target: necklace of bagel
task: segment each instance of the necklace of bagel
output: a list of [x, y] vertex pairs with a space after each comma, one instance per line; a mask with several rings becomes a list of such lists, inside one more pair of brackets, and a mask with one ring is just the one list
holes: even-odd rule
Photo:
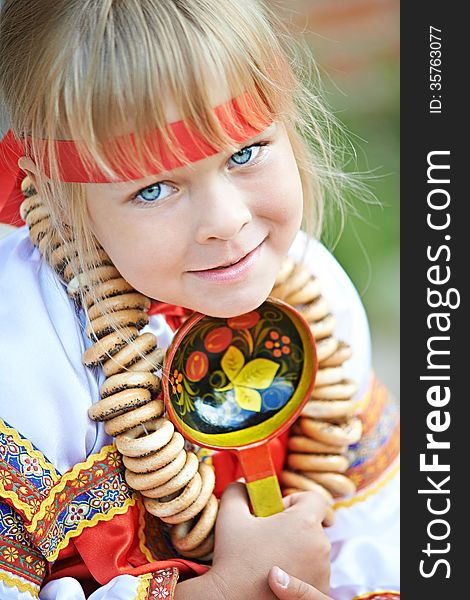
[[[105, 431], [115, 438], [115, 445], [123, 457], [126, 480], [130, 487], [141, 494], [147, 511], [171, 526], [171, 540], [176, 550], [184, 557], [209, 560], [213, 549], [218, 502], [213, 493], [215, 482], [214, 470], [185, 447], [185, 440], [164, 414], [164, 405], [159, 395], [162, 380], [154, 373], [161, 367], [165, 353], [152, 333], [138, 333], [148, 322], [149, 299], [132, 288], [116, 269], [103, 249], [99, 249], [99, 263], [83, 261], [87, 271], [79, 272], [76, 248], [72, 234], [64, 241], [54, 232], [49, 214], [27, 176], [22, 182], [23, 201], [20, 212], [29, 228], [30, 239], [43, 255], [48, 247], [50, 265], [66, 284], [68, 294], [78, 302], [81, 297], [87, 316], [86, 334], [95, 343], [83, 354], [83, 363], [89, 367], [101, 366], [107, 378], [100, 389], [101, 399], [88, 410], [91, 419], [105, 422]], [[353, 494], [356, 486], [345, 474], [349, 464], [348, 445], [359, 442], [362, 431], [361, 420], [355, 415], [355, 403], [352, 399], [357, 389], [356, 383], [344, 378], [343, 363], [351, 357], [351, 347], [333, 337], [335, 320], [326, 301], [321, 295], [318, 280], [304, 267], [286, 258], [281, 266], [271, 295], [294, 306], [309, 323], [316, 342], [319, 366], [312, 395], [289, 433], [287, 462], [279, 480], [284, 495], [304, 490], [316, 490], [326, 497], [330, 505], [324, 524], [330, 524], [335, 516], [331, 505], [333, 498]], [[110, 327], [110, 313], [114, 323]]]

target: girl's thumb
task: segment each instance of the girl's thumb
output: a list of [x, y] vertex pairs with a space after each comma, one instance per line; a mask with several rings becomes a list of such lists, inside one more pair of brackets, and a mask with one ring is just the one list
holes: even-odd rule
[[284, 571], [275, 565], [271, 569], [268, 576], [268, 582], [272, 591], [278, 599], [283, 600], [331, 600], [330, 598], [308, 584], [292, 576], [290, 576]]

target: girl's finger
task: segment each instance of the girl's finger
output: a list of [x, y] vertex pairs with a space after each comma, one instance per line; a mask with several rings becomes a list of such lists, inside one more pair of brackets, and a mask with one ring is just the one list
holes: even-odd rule
[[327, 511], [328, 504], [324, 496], [314, 491], [302, 491], [302, 492], [291, 494], [283, 498], [284, 510], [296, 508], [301, 508], [306, 507], [309, 512], [316, 515], [322, 520], [323, 520]]
[[322, 593], [312, 586], [294, 577], [290, 576], [284, 571], [275, 565], [271, 569], [268, 575], [268, 582], [271, 589], [275, 596], [281, 600], [331, 600], [331, 598]]
[[222, 495], [219, 508], [219, 517], [227, 514], [231, 514], [235, 516], [250, 515], [250, 507], [246, 487], [243, 483], [235, 482], [227, 486], [227, 487]]

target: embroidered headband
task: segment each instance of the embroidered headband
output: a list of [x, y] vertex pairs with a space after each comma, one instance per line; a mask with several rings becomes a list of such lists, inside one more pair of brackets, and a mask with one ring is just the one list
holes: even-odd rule
[[[116, 172], [117, 177], [112, 177], [91, 161], [84, 161], [74, 140], [56, 140], [54, 143], [60, 181], [79, 183], [105, 183], [140, 179], [146, 174], [155, 174], [159, 172], [150, 155], [139, 170], [126, 164], [111, 164], [112, 169]], [[193, 163], [219, 152], [193, 125], [183, 120], [168, 124], [166, 132], [174, 142], [179, 152], [171, 152], [164, 142], [164, 134], [158, 130], [148, 133], [145, 137], [146, 145], [153, 150], [152, 155], [157, 156], [164, 170], [171, 170], [189, 163]], [[0, 221], [19, 224], [18, 209], [21, 198], [19, 183], [24, 176], [17, 166], [18, 159], [25, 155], [30, 139], [18, 140], [10, 129], [0, 144]], [[246, 93], [214, 108], [214, 114], [224, 132], [237, 144], [256, 136], [267, 127], [270, 123], [257, 107], [250, 94]], [[127, 150], [137, 145], [134, 133], [118, 137], [113, 142], [118, 149]], [[43, 155], [47, 157], [48, 140], [43, 140]], [[46, 175], [50, 176], [46, 161]]]

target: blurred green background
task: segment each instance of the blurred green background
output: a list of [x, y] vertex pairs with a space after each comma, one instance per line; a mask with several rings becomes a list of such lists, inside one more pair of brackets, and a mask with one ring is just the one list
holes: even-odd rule
[[[349, 198], [357, 215], [349, 214], [344, 230], [333, 251], [354, 282], [364, 302], [372, 330], [374, 366], [379, 376], [398, 396], [399, 388], [399, 4], [398, 0], [288, 0], [269, 3], [281, 14], [294, 35], [300, 35], [307, 41], [320, 68], [327, 101], [336, 116], [346, 127], [357, 154], [356, 163], [348, 165], [347, 169], [365, 173], [365, 183], [379, 202], [367, 205], [361, 198]], [[334, 240], [338, 227], [327, 237]]]

